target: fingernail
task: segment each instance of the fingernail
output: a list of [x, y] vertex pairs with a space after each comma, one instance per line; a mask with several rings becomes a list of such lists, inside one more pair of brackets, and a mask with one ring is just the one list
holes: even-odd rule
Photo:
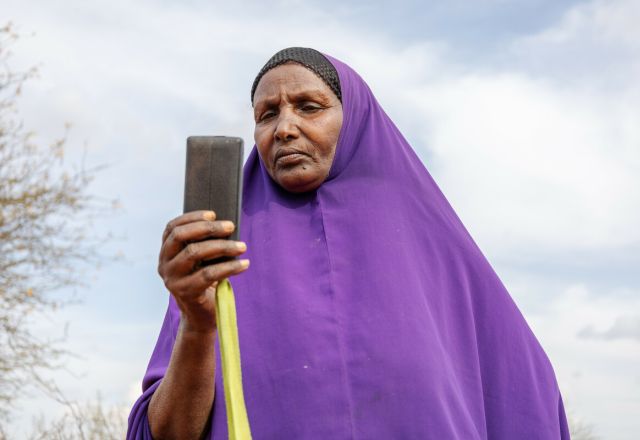
[[209, 211], [204, 213], [204, 219], [207, 220], [211, 221], [215, 220], [215, 214], [213, 211]]
[[229, 221], [223, 221], [222, 223], [222, 227], [227, 231], [231, 231], [234, 229], [234, 225], [233, 222]]
[[237, 249], [242, 251], [246, 251], [247, 247], [246, 243], [242, 242], [236, 242], [236, 247]]
[[242, 259], [238, 261], [241, 268], [248, 268], [250, 263], [248, 259]]

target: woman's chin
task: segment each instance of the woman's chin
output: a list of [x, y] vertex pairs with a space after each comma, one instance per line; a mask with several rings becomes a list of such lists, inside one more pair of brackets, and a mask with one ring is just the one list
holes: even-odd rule
[[320, 177], [317, 173], [307, 167], [306, 168], [299, 166], [301, 167], [295, 167], [276, 170], [275, 181], [284, 189], [289, 192], [296, 193], [301, 193], [311, 191], [317, 189], [324, 179]]

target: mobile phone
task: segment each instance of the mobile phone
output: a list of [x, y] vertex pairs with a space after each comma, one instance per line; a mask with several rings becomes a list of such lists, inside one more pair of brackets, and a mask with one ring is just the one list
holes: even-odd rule
[[[216, 214], [216, 220], [231, 220], [235, 225], [235, 231], [225, 239], [234, 240], [239, 240], [242, 186], [243, 140], [238, 137], [216, 136], [189, 136], [187, 140], [185, 181], [184, 202], [184, 213], [196, 210], [213, 210]], [[203, 264], [213, 264], [235, 258], [233, 257], [221, 257], [221, 258], [204, 262]]]

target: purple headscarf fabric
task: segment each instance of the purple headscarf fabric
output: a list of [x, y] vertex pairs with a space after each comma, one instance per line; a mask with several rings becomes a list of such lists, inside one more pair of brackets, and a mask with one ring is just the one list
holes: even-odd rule
[[[254, 439], [569, 439], [569, 435], [560, 392], [550, 362], [514, 302], [424, 166], [358, 74], [343, 63], [327, 55], [340, 77], [344, 120], [329, 178], [314, 192], [298, 195], [286, 192], [271, 180], [254, 147], [245, 166], [241, 237], [247, 244], [251, 269], [231, 279], [236, 298], [245, 401]], [[143, 394], [133, 407], [129, 420], [128, 439], [151, 439], [147, 418], [147, 404], [167, 369], [180, 318], [178, 309], [172, 298], [143, 383]], [[218, 349], [216, 391], [209, 438], [227, 439], [225, 404]]]

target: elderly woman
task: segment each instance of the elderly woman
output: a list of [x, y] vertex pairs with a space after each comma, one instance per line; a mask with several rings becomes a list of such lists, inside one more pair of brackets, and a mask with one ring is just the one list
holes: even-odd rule
[[[560, 392], [549, 360], [504, 287], [425, 168], [358, 74], [339, 60], [308, 48], [287, 48], [275, 54], [259, 72], [251, 91], [255, 123], [255, 145], [244, 168], [241, 242], [226, 240], [235, 225], [215, 219], [214, 212], [191, 212], [170, 221], [163, 235], [159, 272], [171, 294], [165, 320], [143, 382], [143, 391], [129, 418], [129, 438], [228, 438], [215, 315], [215, 289], [219, 281], [231, 275], [236, 298], [246, 408], [255, 439], [569, 439]], [[219, 256], [242, 256], [235, 260], [199, 268], [198, 262]]]

